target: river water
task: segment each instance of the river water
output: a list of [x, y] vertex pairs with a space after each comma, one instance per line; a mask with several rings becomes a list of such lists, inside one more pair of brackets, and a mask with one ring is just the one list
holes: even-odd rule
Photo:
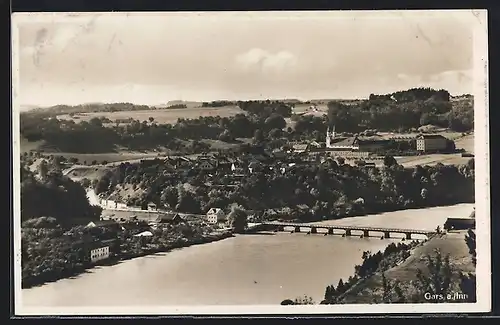
[[[360, 263], [362, 252], [368, 250], [376, 252], [397, 239], [382, 240], [378, 237], [371, 238], [313, 235], [302, 233], [293, 234], [285, 232], [274, 234], [241, 235], [212, 243], [184, 248], [170, 252], [125, 261], [116, 265], [95, 268], [86, 273], [70, 279], [64, 279], [37, 287], [22, 290], [22, 304], [27, 307], [104, 306], [198, 305], [211, 305], [278, 304], [284, 299], [307, 295], [319, 302], [323, 298], [325, 287], [353, 274], [354, 266]], [[468, 203], [453, 206], [408, 210], [323, 222], [327, 224], [378, 226], [393, 228], [407, 228], [433, 230], [450, 216], [467, 217], [474, 206]]]

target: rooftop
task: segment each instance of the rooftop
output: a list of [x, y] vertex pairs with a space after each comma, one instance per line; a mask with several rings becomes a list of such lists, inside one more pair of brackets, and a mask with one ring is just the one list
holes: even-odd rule
[[422, 134], [418, 136], [417, 139], [446, 139], [445, 137], [439, 134]]

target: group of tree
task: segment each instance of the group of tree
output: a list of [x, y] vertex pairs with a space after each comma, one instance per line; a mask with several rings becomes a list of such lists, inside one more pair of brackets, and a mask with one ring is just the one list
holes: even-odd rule
[[[346, 303], [345, 295], [349, 294], [354, 298], [360, 292], [356, 291], [348, 292], [357, 286], [365, 279], [371, 278], [377, 275], [379, 280], [373, 280], [369, 283], [378, 283], [379, 287], [372, 287], [372, 303], [439, 303], [476, 302], [476, 279], [475, 272], [464, 272], [450, 262], [450, 255], [443, 255], [439, 249], [435, 249], [433, 254], [424, 255], [424, 268], [418, 268], [414, 279], [405, 283], [387, 277], [386, 272], [391, 268], [395, 266], [395, 262], [401, 262], [410, 256], [409, 250], [417, 246], [418, 242], [414, 241], [409, 246], [401, 243], [397, 245], [392, 243], [385, 249], [384, 253], [379, 252], [375, 254], [368, 252], [363, 253], [363, 263], [355, 267], [355, 275], [350, 277], [346, 282], [340, 279], [337, 286], [333, 285], [326, 286], [324, 299], [320, 304], [331, 304]], [[469, 249], [471, 264], [476, 265], [475, 232], [470, 229], [464, 238]], [[301, 301], [289, 299], [282, 301], [281, 305], [309, 304]], [[455, 296], [457, 292], [461, 296]]]
[[355, 286], [361, 280], [369, 278], [378, 272], [383, 272], [403, 261], [410, 256], [409, 250], [418, 245], [418, 241], [413, 241], [407, 244], [401, 242], [397, 244], [392, 243], [386, 247], [384, 251], [379, 251], [373, 255], [368, 251], [363, 252], [361, 264], [355, 266], [354, 276], [350, 276], [345, 283], [341, 278], [337, 285], [329, 285], [325, 290], [325, 295], [322, 304], [333, 304], [338, 303], [346, 292]]
[[84, 218], [87, 220], [98, 220], [102, 209], [99, 207], [90, 205], [86, 196], [85, 190], [81, 185], [62, 175], [58, 158], [53, 158], [50, 162], [42, 160], [36, 172], [31, 171], [26, 165], [21, 164], [21, 220], [26, 220], [39, 217], [50, 217], [55, 218], [60, 224], [70, 223], [79, 218]]
[[138, 105], [131, 103], [124, 102], [126, 103], [91, 103], [76, 105], [57, 105], [49, 107], [37, 108], [30, 112], [38, 115], [49, 116], [53, 116], [65, 114], [86, 113], [112, 112], [125, 111], [132, 111], [153, 110], [158, 108], [153, 106], [143, 105]]
[[369, 99], [351, 105], [347, 105], [339, 101], [332, 101], [328, 103], [328, 120], [330, 125], [335, 125], [338, 132], [359, 132], [365, 129], [376, 129], [382, 131], [403, 131], [415, 129], [430, 124], [462, 132], [473, 130], [474, 112], [473, 101], [470, 97], [455, 101], [450, 101], [450, 94], [444, 90], [435, 90], [428, 88], [416, 88], [385, 95], [370, 95]]
[[[144, 205], [151, 201], [161, 206], [167, 206], [180, 212], [204, 213], [211, 208], [228, 208], [232, 203], [237, 203], [247, 210], [258, 210], [292, 208], [302, 204], [308, 206], [311, 211], [289, 213], [289, 218], [305, 221], [320, 220], [324, 218], [337, 218], [404, 209], [474, 202], [474, 165], [472, 160], [466, 165], [459, 166], [438, 164], [434, 166], [419, 166], [412, 168], [404, 168], [396, 163], [395, 158], [387, 157], [386, 166], [381, 168], [355, 167], [345, 164], [340, 160], [328, 160], [321, 164], [313, 163], [298, 165], [284, 173], [280, 170], [281, 163], [270, 163], [271, 168], [256, 169], [234, 183], [231, 173], [221, 170], [212, 174], [202, 170], [190, 169], [183, 172], [173, 172], [160, 160], [134, 164], [124, 163], [101, 177], [95, 188], [98, 193], [105, 192], [112, 194], [117, 185], [141, 189], [140, 195], [123, 198], [133, 205]], [[182, 184], [190, 184], [190, 191], [185, 190]]]
[[214, 101], [210, 102], [203, 102], [201, 106], [204, 107], [222, 107], [235, 105], [235, 103], [231, 101]]

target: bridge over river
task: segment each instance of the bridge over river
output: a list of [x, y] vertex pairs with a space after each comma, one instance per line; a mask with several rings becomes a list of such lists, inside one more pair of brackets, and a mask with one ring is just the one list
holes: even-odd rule
[[383, 238], [390, 238], [391, 233], [405, 234], [406, 239], [412, 239], [412, 234], [429, 236], [435, 233], [434, 231], [411, 229], [392, 228], [378, 227], [356, 226], [329, 225], [315, 224], [309, 223], [305, 224], [301, 223], [273, 222], [263, 222], [260, 227], [270, 230], [284, 231], [284, 227], [293, 227], [295, 233], [301, 232], [301, 228], [310, 228], [309, 233], [313, 234], [317, 232], [318, 229], [326, 229], [328, 234], [334, 234], [334, 230], [344, 230], [344, 236], [353, 236], [352, 231], [362, 232], [361, 236], [369, 238], [371, 233], [379, 233], [383, 235]]

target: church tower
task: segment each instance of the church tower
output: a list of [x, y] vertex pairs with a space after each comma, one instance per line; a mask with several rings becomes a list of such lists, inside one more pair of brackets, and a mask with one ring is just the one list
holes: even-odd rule
[[331, 140], [335, 138], [335, 124], [332, 129], [332, 131], [330, 134], [330, 130], [329, 125], [327, 129], [326, 140], [326, 146], [327, 148], [331, 148]]
[[330, 140], [330, 128], [328, 125], [326, 136], [325, 143], [326, 141], [326, 148], [330, 148], [331, 145]]

